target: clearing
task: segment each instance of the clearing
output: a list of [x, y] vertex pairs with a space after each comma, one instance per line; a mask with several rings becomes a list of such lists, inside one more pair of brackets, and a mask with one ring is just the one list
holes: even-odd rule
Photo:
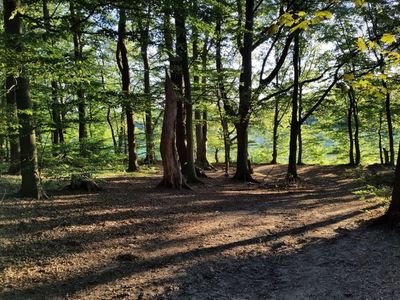
[[384, 210], [381, 200], [373, 198], [366, 200], [353, 193], [366, 185], [343, 166], [301, 166], [299, 172], [304, 181], [298, 186], [282, 186], [279, 181], [285, 176], [286, 166], [256, 166], [256, 176], [263, 184], [238, 184], [224, 177], [221, 171], [211, 172], [203, 185], [194, 185], [194, 190], [178, 192], [154, 189], [161, 177], [122, 177], [105, 179], [105, 190], [97, 193], [74, 193], [70, 191], [56, 194], [49, 200], [37, 201], [6, 199], [0, 203], [0, 299], [278, 299], [326, 298], [395, 299], [400, 297], [400, 235], [395, 232], [366, 229], [366, 221], [381, 215]]

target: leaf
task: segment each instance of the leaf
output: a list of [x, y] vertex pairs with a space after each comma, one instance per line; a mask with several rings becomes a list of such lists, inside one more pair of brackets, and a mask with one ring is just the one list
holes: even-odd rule
[[387, 33], [386, 33], [381, 37], [381, 41], [386, 44], [391, 44], [397, 41], [396, 40], [396, 39], [394, 35]]
[[368, 73], [364, 75], [364, 79], [373, 79], [374, 78], [374, 74], [372, 73]]
[[300, 17], [304, 17], [306, 14], [306, 12], [304, 11], [301, 11], [297, 12], [297, 15]]
[[281, 25], [292, 26], [294, 23], [295, 22], [293, 17], [292, 15], [288, 13], [284, 13], [279, 19], [279, 22]]
[[364, 40], [360, 37], [359, 37], [357, 41], [357, 47], [359, 51], [364, 52], [368, 50], [368, 48]]
[[375, 42], [371, 41], [368, 41], [367, 44], [368, 48], [371, 49], [372, 49], [376, 46]]
[[309, 25], [309, 21], [308, 20], [304, 20], [306, 21], [303, 21], [298, 24], [292, 28], [291, 27], [291, 32], [293, 32], [297, 30], [305, 30], [307, 29]]
[[352, 81], [354, 78], [354, 74], [347, 73], [343, 75], [343, 79], [347, 81]]
[[315, 18], [316, 17], [323, 20], [326, 19], [331, 19], [333, 16], [332, 12], [325, 10], [321, 11], [320, 11], [315, 14]]
[[384, 74], [379, 74], [378, 79], [384, 81], [386, 81], [387, 80], [387, 76]]
[[356, 6], [360, 7], [363, 6], [363, 5], [365, 1], [366, 0], [356, 0], [354, 1], [356, 5]]

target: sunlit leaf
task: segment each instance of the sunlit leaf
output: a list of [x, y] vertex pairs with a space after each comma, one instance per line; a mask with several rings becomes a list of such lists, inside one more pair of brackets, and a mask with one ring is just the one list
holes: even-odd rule
[[386, 44], [391, 44], [397, 41], [396, 40], [396, 39], [394, 35], [387, 33], [386, 33], [381, 37], [381, 41]]
[[368, 48], [364, 40], [360, 37], [359, 37], [357, 41], [357, 47], [359, 51], [364, 52], [368, 50]]

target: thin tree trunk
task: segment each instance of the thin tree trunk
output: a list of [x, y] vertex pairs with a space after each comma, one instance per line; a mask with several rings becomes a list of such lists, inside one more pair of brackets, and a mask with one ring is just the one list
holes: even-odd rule
[[379, 123], [378, 136], [379, 152], [380, 162], [382, 166], [384, 163], [383, 155], [382, 142], [382, 123], [383, 123], [382, 119], [383, 119], [382, 115], [382, 111], [380, 111], [379, 114]]
[[[386, 115], [388, 130], [389, 143], [390, 161], [390, 165], [394, 167], [394, 145], [393, 130], [392, 119], [390, 103], [391, 101], [389, 92], [386, 93], [385, 105]], [[384, 81], [383, 85], [387, 90], [387, 86], [385, 82]]]
[[146, 19], [146, 24], [140, 24], [142, 29], [140, 33], [140, 37], [141, 53], [144, 69], [143, 68], [144, 76], [144, 92], [146, 101], [145, 120], [145, 126], [146, 148], [146, 152], [145, 163], [151, 164], [154, 163], [154, 146], [153, 135], [152, 106], [150, 84], [150, 67], [148, 57], [149, 31], [149, 26], [150, 10]]
[[[233, 115], [233, 113], [228, 103], [227, 94], [225, 89], [224, 80], [221, 49], [221, 39], [222, 41], [221, 29], [222, 19], [223, 15], [221, 13], [217, 15], [216, 26], [215, 33], [216, 31], [216, 56], [215, 56], [217, 76], [217, 84], [218, 90], [217, 94], [218, 98], [217, 104], [219, 112], [221, 125], [223, 133], [224, 145], [224, 158], [225, 172], [225, 176], [229, 176], [230, 158], [230, 137], [229, 133], [228, 122], [226, 114], [229, 113]], [[222, 109], [220, 102], [221, 100], [224, 107], [224, 113]], [[218, 163], [217, 159], [215, 163]]]
[[299, 56], [299, 34], [300, 33], [296, 32], [294, 38], [293, 62], [294, 72], [294, 84], [292, 100], [292, 112], [291, 119], [289, 155], [289, 161], [287, 177], [288, 180], [297, 180], [298, 178], [296, 161], [297, 143], [299, 128], [300, 125], [298, 119], [298, 107], [299, 85], [299, 70], [298, 66]]
[[[207, 144], [208, 138], [207, 140], [208, 132], [208, 117], [207, 108], [203, 109], [201, 117], [202, 117], [201, 128], [202, 132], [200, 141], [201, 145], [200, 146], [200, 150], [198, 154], [198, 161], [200, 166], [204, 169], [208, 170], [213, 169], [207, 158], [207, 151], [208, 147]], [[207, 38], [204, 43], [201, 56], [202, 60], [202, 68], [203, 74], [206, 74], [207, 68], [207, 57], [208, 51], [207, 47], [208, 43]], [[202, 91], [205, 95], [206, 91], [207, 79], [206, 75], [203, 75], [202, 80]]]
[[347, 118], [347, 122], [349, 138], [349, 165], [353, 166], [354, 164], [355, 166], [354, 151], [354, 146], [353, 133], [352, 118], [353, 106], [353, 102], [351, 94], [351, 91], [349, 91], [349, 105]]
[[[298, 130], [298, 156], [297, 163], [298, 165], [302, 165], [303, 163], [302, 158], [303, 152], [302, 133], [302, 124], [299, 123]], [[298, 109], [299, 113], [299, 120], [301, 119], [302, 113], [302, 88], [300, 85], [299, 89], [299, 93], [298, 97], [299, 105]], [[299, 76], [301, 71], [299, 66]]]
[[[52, 103], [51, 107], [52, 113], [53, 129], [52, 134], [53, 154], [58, 155], [56, 146], [63, 140], [62, 124], [61, 120], [60, 105], [58, 93], [58, 85], [57, 81], [53, 80], [51, 82], [51, 87]], [[43, 0], [42, 3], [43, 16], [46, 33], [50, 33], [50, 16], [48, 6], [48, 0]]]
[[[117, 58], [118, 66], [121, 74], [122, 84], [122, 90], [126, 97], [129, 97], [130, 91], [130, 81], [129, 66], [127, 54], [127, 49], [125, 44], [126, 32], [126, 15], [125, 10], [121, 8], [120, 11], [120, 16], [118, 28]], [[133, 113], [130, 102], [125, 105], [125, 109], [127, 128], [128, 158], [128, 165], [127, 172], [133, 172], [138, 170], [136, 150], [135, 147], [135, 135], [134, 133], [135, 129], [133, 115]]]
[[196, 145], [196, 165], [201, 168], [203, 168], [203, 166], [202, 155], [204, 151], [203, 146], [203, 138], [202, 117], [201, 110], [196, 108], [195, 113], [195, 119]]
[[355, 156], [355, 164], [358, 165], [360, 164], [361, 156], [359, 140], [359, 123], [358, 114], [357, 101], [355, 98], [355, 96], [353, 96], [354, 103], [353, 106], [354, 123], [355, 127], [354, 136]]
[[275, 100], [274, 111], [273, 126], [273, 130], [272, 143], [273, 141], [272, 150], [272, 159], [270, 163], [272, 164], [276, 164], [277, 162], [277, 149], [278, 137], [279, 117], [279, 101], [277, 97]]
[[116, 138], [112, 122], [111, 117], [111, 107], [108, 107], [107, 112], [107, 121], [109, 125], [111, 133], [114, 148], [114, 152], [116, 153], [119, 152]]
[[[77, 65], [82, 61], [83, 57], [83, 53], [82, 32], [81, 27], [78, 23], [80, 22], [78, 14], [76, 10], [74, 0], [70, 0], [70, 8], [72, 24], [71, 25], [73, 37], [74, 51], [74, 60]], [[81, 84], [78, 84], [77, 89], [78, 112], [79, 116], [78, 123], [79, 121], [79, 138], [81, 154], [83, 155], [87, 155], [87, 152], [85, 148], [85, 139], [87, 138], [86, 113], [85, 93], [83, 88]]]

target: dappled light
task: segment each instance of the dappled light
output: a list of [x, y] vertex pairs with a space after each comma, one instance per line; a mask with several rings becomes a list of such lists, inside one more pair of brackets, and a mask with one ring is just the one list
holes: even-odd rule
[[[306, 183], [302, 188], [283, 191], [268, 190], [261, 186], [234, 185], [230, 180], [210, 172], [205, 185], [191, 192], [175, 193], [160, 193], [151, 186], [142, 187], [147, 178], [134, 178], [129, 183], [122, 181], [110, 181], [105, 191], [99, 194], [71, 195], [58, 195], [51, 199], [37, 202], [9, 199], [0, 204], [4, 213], [1, 223], [2, 298], [39, 298], [44, 289], [49, 297], [68, 295], [73, 298], [99, 297], [106, 298], [124, 294], [126, 298], [166, 296], [173, 298], [204, 297], [279, 296], [322, 296], [338, 287], [337, 278], [345, 276], [346, 267], [361, 259], [361, 254], [351, 255], [357, 249], [367, 246], [371, 256], [383, 246], [377, 242], [377, 232], [368, 233], [359, 227], [366, 220], [383, 212], [380, 202], [366, 203], [350, 192], [360, 184], [351, 177], [339, 185], [347, 184], [347, 188], [336, 190], [340, 175], [333, 176], [331, 167], [306, 167], [299, 170]], [[307, 274], [312, 277], [298, 282], [294, 289], [287, 290], [287, 283]], [[318, 172], [326, 183], [325, 187], [312, 182], [313, 172]], [[283, 176], [285, 167], [275, 167], [276, 177]], [[324, 285], [316, 289], [312, 280], [324, 281]], [[329, 265], [332, 269], [331, 280], [326, 272]], [[381, 268], [381, 261], [368, 268]], [[350, 250], [346, 252], [335, 250], [340, 246]], [[272, 167], [262, 166], [265, 173]], [[359, 286], [350, 292], [361, 292]], [[12, 204], [17, 210], [8, 209]]]
[[315, 299], [400, 299], [400, 147], [396, 148], [400, 137], [400, 0], [214, 0], [112, 0], [0, 0], [0, 300], [85, 299], [170, 300]]

